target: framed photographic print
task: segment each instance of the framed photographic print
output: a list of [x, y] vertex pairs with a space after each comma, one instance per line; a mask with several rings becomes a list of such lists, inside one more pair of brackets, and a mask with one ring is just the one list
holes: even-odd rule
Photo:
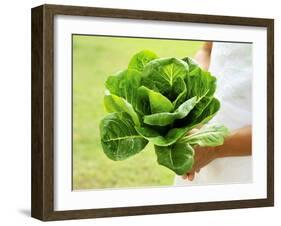
[[43, 5], [32, 9], [32, 216], [43, 221], [150, 214], [273, 206], [274, 200], [274, 20], [269, 19], [160, 12], [53, 5]]

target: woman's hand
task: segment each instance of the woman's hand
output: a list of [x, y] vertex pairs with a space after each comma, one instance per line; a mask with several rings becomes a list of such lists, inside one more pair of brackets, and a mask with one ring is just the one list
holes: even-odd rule
[[194, 179], [195, 175], [195, 173], [199, 173], [201, 169], [202, 168], [207, 165], [211, 162], [218, 157], [218, 155], [215, 149], [215, 147], [201, 147], [197, 146], [199, 147], [194, 148], [195, 152], [195, 159], [194, 164], [192, 170], [185, 175], [184, 174], [183, 179], [187, 179], [191, 181]]
[[251, 126], [246, 126], [236, 130], [231, 133], [225, 140], [223, 145], [215, 147], [195, 147], [195, 158], [194, 165], [191, 171], [184, 175], [182, 179], [187, 179], [191, 181], [195, 178], [195, 173], [199, 173], [202, 168], [210, 163], [217, 158], [229, 157], [242, 156], [248, 156], [252, 154], [252, 131]]

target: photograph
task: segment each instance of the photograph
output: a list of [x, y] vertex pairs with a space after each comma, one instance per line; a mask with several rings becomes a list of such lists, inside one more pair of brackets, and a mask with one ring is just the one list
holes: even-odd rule
[[72, 34], [72, 185], [73, 191], [97, 189], [126, 189], [183, 186], [242, 184], [249, 184], [253, 182], [252, 155], [252, 93], [253, 57], [252, 42], [242, 42], [172, 39], [141, 37], [127, 37], [102, 35]]
[[42, 221], [188, 212], [274, 206], [274, 201], [274, 53], [274, 20], [267, 18], [254, 18], [213, 15], [76, 6], [47, 5], [32, 8], [32, 159], [31, 163], [32, 187], [31, 210], [32, 216]]

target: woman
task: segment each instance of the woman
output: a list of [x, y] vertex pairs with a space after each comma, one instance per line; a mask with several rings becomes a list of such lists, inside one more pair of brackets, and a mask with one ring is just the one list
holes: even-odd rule
[[221, 101], [221, 108], [217, 114], [210, 123], [217, 122], [223, 124], [231, 130], [230, 135], [225, 140], [223, 146], [211, 147], [195, 147], [195, 162], [192, 170], [182, 177], [176, 177], [175, 185], [202, 184], [214, 184], [237, 183], [250, 183], [252, 179], [251, 138], [251, 106], [252, 62], [252, 45], [240, 43], [206, 42], [198, 52], [195, 58], [201, 67], [210, 71], [213, 75], [217, 77], [217, 90], [215, 96]]

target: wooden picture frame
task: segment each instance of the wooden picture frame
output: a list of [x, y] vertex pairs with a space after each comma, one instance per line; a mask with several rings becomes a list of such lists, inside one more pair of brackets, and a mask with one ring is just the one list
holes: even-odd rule
[[[32, 9], [32, 118], [32, 190], [31, 213], [32, 217], [45, 221], [56, 220], [91, 218], [134, 215], [172, 213], [179, 212], [243, 208], [273, 206], [274, 204], [274, 23], [273, 19], [269, 19], [238, 17], [206, 15], [132, 10], [70, 6], [54, 5], [43, 5]], [[162, 21], [169, 21], [226, 25], [233, 25], [263, 27], [267, 29], [267, 198], [261, 199], [257, 199], [195, 203], [184, 203], [164, 205], [144, 206], [113, 208], [87, 209], [81, 209], [65, 211], [54, 211], [54, 142], [53, 138], [54, 128], [54, 59], [54, 15], [66, 15], [77, 16], [119, 18]]]

